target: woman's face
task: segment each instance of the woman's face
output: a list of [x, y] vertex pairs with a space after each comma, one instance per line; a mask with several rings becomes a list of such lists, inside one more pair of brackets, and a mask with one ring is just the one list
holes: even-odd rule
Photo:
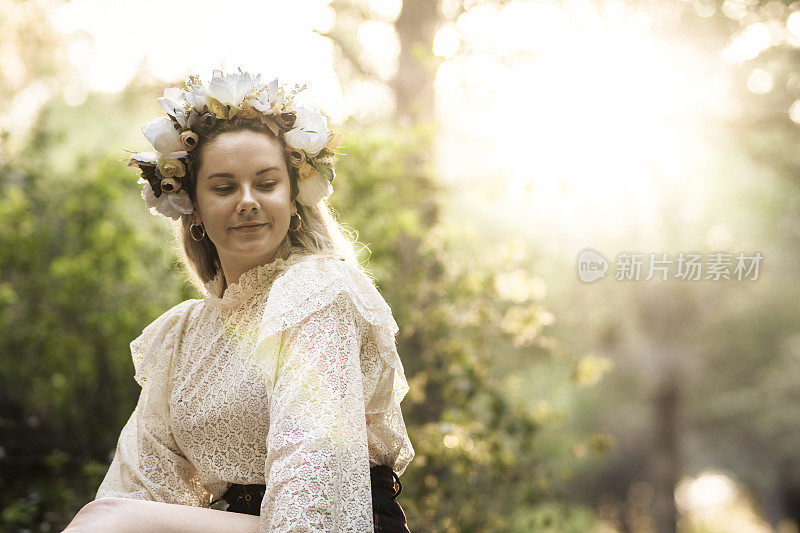
[[287, 234], [291, 216], [297, 211], [295, 202], [291, 200], [291, 183], [280, 143], [265, 133], [245, 130], [220, 134], [203, 147], [197, 174], [196, 195], [196, 209], [191, 218], [195, 224], [203, 224], [208, 237], [216, 247], [225, 272], [240, 274], [253, 267], [271, 262], [275, 257], [276, 250]]

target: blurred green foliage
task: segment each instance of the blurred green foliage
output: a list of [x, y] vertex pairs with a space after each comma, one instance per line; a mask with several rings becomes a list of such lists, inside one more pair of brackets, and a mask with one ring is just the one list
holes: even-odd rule
[[182, 295], [182, 285], [158, 237], [158, 227], [132, 207], [131, 198], [138, 196], [138, 187], [126, 167], [107, 157], [85, 160], [71, 169], [46, 166], [46, 154], [57, 140], [51, 136], [46, 113], [38, 121], [28, 146], [0, 170], [0, 328], [0, 351], [7, 355], [0, 360], [0, 407], [2, 446], [0, 490], [6, 503], [1, 522], [7, 526], [30, 527], [37, 523], [64, 523], [98, 484], [115, 441], [116, 426], [129, 416], [138, 394], [131, 386], [132, 366], [128, 344], [146, 324]]

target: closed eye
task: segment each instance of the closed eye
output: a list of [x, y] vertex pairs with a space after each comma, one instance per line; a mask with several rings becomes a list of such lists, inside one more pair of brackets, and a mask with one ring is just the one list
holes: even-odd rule
[[[268, 182], [270, 183], [265, 183], [260, 185], [261, 188], [268, 190], [272, 189], [276, 186], [276, 182]], [[217, 187], [212, 190], [219, 192], [220, 193], [225, 193], [229, 191], [233, 190], [233, 187]]]

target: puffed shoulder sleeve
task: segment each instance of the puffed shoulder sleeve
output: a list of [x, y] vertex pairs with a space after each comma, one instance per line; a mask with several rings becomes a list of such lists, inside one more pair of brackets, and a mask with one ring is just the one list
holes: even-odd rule
[[[372, 531], [373, 523], [369, 468], [378, 462], [389, 465], [400, 474], [414, 455], [399, 410], [399, 404], [409, 388], [394, 343], [397, 328], [388, 306], [372, 283], [359, 268], [327, 258], [321, 265], [315, 262], [297, 265], [276, 281], [269, 296], [263, 324], [264, 348], [277, 347], [271, 374], [270, 421], [265, 469], [266, 490], [261, 509], [262, 531]], [[397, 426], [385, 427], [392, 420]]]
[[152, 322], [130, 345], [135, 371], [135, 378], [141, 389], [137, 404], [131, 416], [121, 431], [111, 465], [97, 492], [96, 499], [104, 497], [118, 497], [208, 507], [211, 495], [201, 486], [198, 474], [192, 464], [185, 458], [174, 439], [169, 423], [168, 386], [170, 368], [179, 337], [182, 333], [195, 300], [187, 300], [169, 310]]

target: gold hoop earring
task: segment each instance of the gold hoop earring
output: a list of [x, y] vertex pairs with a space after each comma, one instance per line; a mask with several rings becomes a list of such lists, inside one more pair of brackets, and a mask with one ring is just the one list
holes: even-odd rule
[[295, 216], [297, 216], [298, 222], [298, 224], [296, 228], [292, 228], [291, 225], [291, 219], [290, 222], [289, 231], [295, 232], [299, 230], [302, 225], [302, 219], [299, 213], [294, 213], [290, 218], [290, 219], [294, 217]]
[[[202, 241], [205, 237], [206, 235], [204, 227], [202, 224], [198, 225], [196, 225], [192, 224], [191, 226], [190, 224], [190, 233], [193, 240], [198, 241]], [[199, 238], [195, 235], [195, 228], [200, 228], [201, 230], [201, 234]]]

